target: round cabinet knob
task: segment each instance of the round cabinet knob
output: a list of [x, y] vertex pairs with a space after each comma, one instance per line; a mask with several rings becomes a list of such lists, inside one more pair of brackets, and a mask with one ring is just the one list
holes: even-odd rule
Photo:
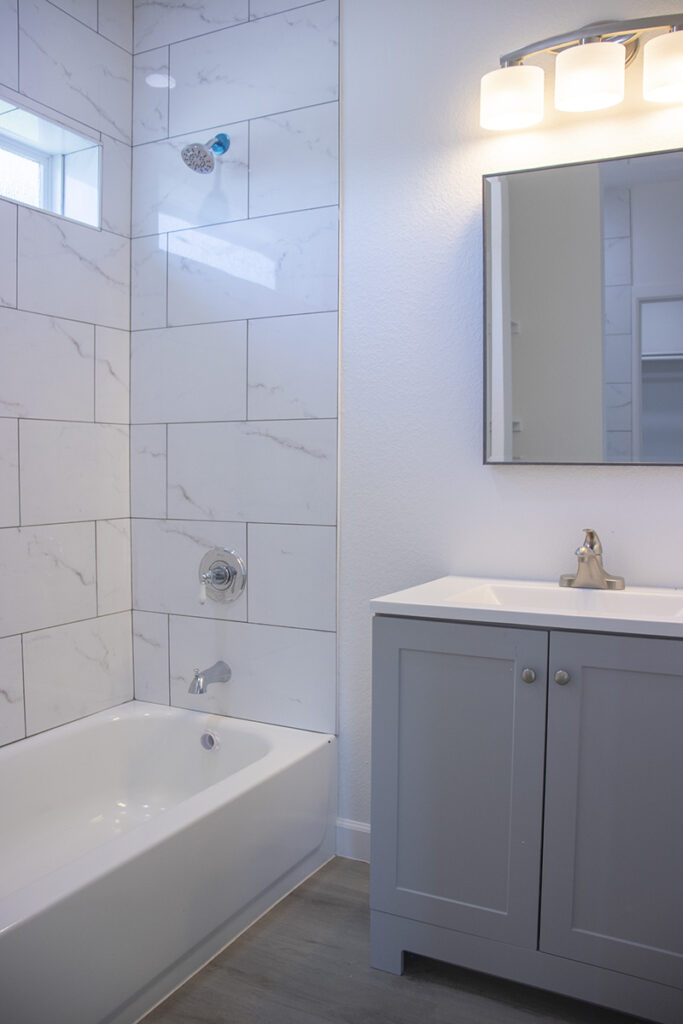
[[570, 680], [570, 675], [567, 671], [563, 670], [558, 670], [554, 675], [554, 681], [559, 685], [566, 685]]
[[536, 679], [536, 674], [534, 670], [529, 668], [524, 668], [521, 673], [521, 678], [523, 682], [528, 683], [533, 683]]

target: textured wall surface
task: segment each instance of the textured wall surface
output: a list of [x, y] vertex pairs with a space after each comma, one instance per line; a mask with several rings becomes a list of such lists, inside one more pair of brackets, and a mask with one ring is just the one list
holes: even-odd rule
[[128, 0], [81, 0], [54, 4], [39, 0], [0, 3], [0, 97], [99, 139], [102, 145], [102, 231], [8, 201], [0, 201], [0, 609], [0, 743], [10, 742], [132, 698], [132, 667], [129, 493], [129, 434], [130, 148], [132, 68], [132, 14]]
[[[336, 602], [338, 193], [338, 8], [336, 0], [303, 5], [275, 0], [183, 3], [136, 0], [132, 245], [131, 443], [135, 693], [146, 699], [286, 725], [328, 731], [336, 728]], [[199, 603], [198, 568], [203, 555], [214, 546], [235, 548], [247, 562], [247, 591], [232, 604]], [[227, 132], [232, 144], [210, 175], [191, 172], [179, 155], [188, 142], [204, 143], [218, 132]], [[194, 671], [221, 658], [231, 664], [232, 680], [200, 697], [186, 693]]]
[[[604, 543], [607, 566], [634, 584], [682, 585], [683, 567], [680, 518], [683, 468], [483, 466], [482, 461], [482, 287], [481, 174], [681, 146], [681, 108], [650, 107], [638, 98], [639, 70], [631, 69], [624, 107], [591, 115], [552, 115], [537, 129], [506, 136], [485, 134], [478, 126], [479, 76], [496, 67], [499, 54], [616, 12], [587, 1], [490, 0], [486, 3], [345, 0], [342, 10], [343, 194], [340, 620], [340, 816], [357, 821], [369, 821], [370, 598], [448, 573], [552, 579], [572, 567], [572, 553], [584, 526], [596, 527]], [[661, 14], [661, 4], [623, 0], [617, 14], [623, 18]]]

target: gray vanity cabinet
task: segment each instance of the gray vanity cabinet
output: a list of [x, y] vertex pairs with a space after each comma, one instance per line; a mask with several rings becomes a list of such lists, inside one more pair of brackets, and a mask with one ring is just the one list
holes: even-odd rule
[[683, 641], [452, 622], [376, 614], [374, 634], [371, 910], [372, 965], [400, 974], [404, 951], [420, 953], [621, 1009], [648, 1019], [679, 1024], [683, 1013]]
[[[545, 951], [670, 985], [683, 986], [683, 641], [673, 640], [556, 632], [551, 634], [540, 948]], [[552, 679], [557, 670], [569, 672], [568, 684], [558, 686]]]
[[[535, 948], [537, 939], [546, 693], [547, 635], [544, 631], [455, 624], [411, 619], [375, 617], [373, 717], [372, 838], [371, 879], [373, 905], [391, 913], [501, 941]], [[526, 667], [536, 674], [533, 684], [523, 683], [521, 673]]]

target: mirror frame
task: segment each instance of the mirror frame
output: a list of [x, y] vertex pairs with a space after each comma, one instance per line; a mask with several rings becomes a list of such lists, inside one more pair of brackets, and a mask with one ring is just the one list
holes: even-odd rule
[[512, 460], [505, 462], [488, 459], [489, 401], [490, 386], [489, 375], [489, 335], [488, 298], [489, 274], [487, 251], [487, 231], [488, 225], [486, 195], [487, 180], [491, 178], [540, 171], [607, 163], [649, 156], [660, 156], [677, 153], [683, 154], [683, 147], [676, 148], [632, 153], [598, 159], [575, 161], [549, 165], [541, 165], [486, 173], [482, 175], [482, 244], [483, 266], [483, 418], [482, 428], [483, 448], [483, 465], [499, 467], [516, 466], [546, 466], [563, 467], [568, 466], [625, 467], [661, 467], [680, 468], [683, 464], [683, 454], [680, 462], [627, 462], [607, 461], [593, 462], [579, 461], [536, 461]]

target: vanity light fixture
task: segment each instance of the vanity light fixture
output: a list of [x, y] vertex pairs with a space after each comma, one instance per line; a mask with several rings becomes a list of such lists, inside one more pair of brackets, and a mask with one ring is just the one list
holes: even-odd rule
[[538, 124], [543, 119], [544, 96], [544, 73], [538, 66], [523, 64], [524, 59], [546, 53], [557, 55], [555, 71], [555, 108], [564, 111], [586, 111], [607, 108], [623, 101], [625, 71], [638, 53], [641, 34], [655, 30], [668, 31], [645, 42], [643, 65], [643, 94], [645, 99], [654, 102], [683, 102], [683, 13], [620, 21], [598, 22], [573, 31], [547, 38], [503, 55], [500, 59], [500, 68], [483, 76], [481, 83], [481, 126], [491, 130], [514, 130]]

